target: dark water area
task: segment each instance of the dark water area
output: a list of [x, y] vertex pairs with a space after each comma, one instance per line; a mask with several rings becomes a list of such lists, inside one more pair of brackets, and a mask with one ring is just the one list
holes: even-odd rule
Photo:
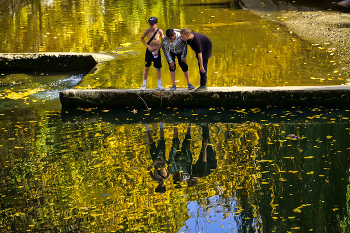
[[[103, 52], [118, 55], [116, 60], [98, 65], [98, 71], [94, 76], [78, 73], [49, 73], [41, 72], [20, 74], [0, 73], [1, 80], [8, 83], [0, 87], [0, 232], [349, 232], [349, 142], [350, 136], [349, 108], [326, 108], [321, 106], [282, 108], [271, 106], [264, 108], [233, 108], [213, 107], [204, 109], [168, 107], [147, 109], [130, 107], [121, 109], [93, 108], [62, 108], [58, 96], [59, 92], [71, 87], [84, 88], [139, 88], [142, 79], [144, 48], [138, 39], [147, 27], [147, 19], [155, 14], [159, 19], [161, 29], [187, 27], [208, 35], [215, 45], [209, 68], [209, 86], [341, 85], [349, 81], [342, 76], [334, 51], [324, 45], [313, 45], [300, 39], [281, 25], [261, 18], [246, 10], [236, 1], [60, 1], [0, 1], [1, 52]], [[193, 83], [200, 82], [194, 54], [189, 53], [188, 60]], [[164, 60], [162, 80], [165, 87], [172, 84]], [[149, 71], [149, 86], [156, 86], [155, 71]], [[185, 86], [183, 75], [179, 71], [176, 75], [178, 86]], [[158, 173], [152, 165], [158, 166]]]

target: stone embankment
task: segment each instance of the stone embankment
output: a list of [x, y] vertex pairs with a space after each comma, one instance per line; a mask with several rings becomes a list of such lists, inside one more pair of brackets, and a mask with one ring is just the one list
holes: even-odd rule
[[266, 0], [262, 1], [254, 0], [242, 0], [246, 8], [258, 15], [264, 18], [272, 20], [283, 24], [290, 29], [292, 33], [311, 43], [319, 44], [322, 47], [334, 51], [339, 61], [338, 65], [343, 75], [344, 75], [348, 78], [350, 75], [350, 53], [349, 55], [350, 45], [350, 18], [349, 9], [341, 7], [338, 3], [316, 4], [309, 6], [302, 6], [291, 3], [287, 3], [283, 1]]
[[278, 106], [316, 106], [314, 105], [337, 107], [350, 105], [350, 86], [285, 86], [281, 87], [210, 87], [207, 91], [197, 92], [179, 88], [176, 92], [168, 90], [163, 91], [149, 90], [144, 91], [132, 89], [71, 89], [60, 92], [60, 99], [63, 106], [88, 108], [95, 107], [143, 107], [148, 108], [171, 107], [205, 107], [216, 106], [255, 107]]
[[2, 72], [11, 71], [21, 72], [26, 71], [83, 71], [89, 72], [97, 63], [111, 60], [116, 58], [114, 56], [105, 54], [91, 53], [62, 53], [56, 52], [58, 53], [0, 53], [0, 69]]

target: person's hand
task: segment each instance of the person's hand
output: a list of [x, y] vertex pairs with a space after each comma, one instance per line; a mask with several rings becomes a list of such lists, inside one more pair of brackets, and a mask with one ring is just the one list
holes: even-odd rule
[[206, 72], [203, 66], [201, 66], [200, 69], [201, 73], [205, 73]]
[[173, 62], [169, 64], [171, 65], [170, 66], [173, 71], [175, 68], [175, 63]]
[[148, 50], [151, 52], [153, 52], [153, 48], [150, 46], [148, 46]]
[[154, 51], [154, 57], [158, 56], [158, 51], [156, 51], [158, 50]]
[[180, 60], [182, 61], [182, 62], [186, 64], [187, 63], [186, 58]]

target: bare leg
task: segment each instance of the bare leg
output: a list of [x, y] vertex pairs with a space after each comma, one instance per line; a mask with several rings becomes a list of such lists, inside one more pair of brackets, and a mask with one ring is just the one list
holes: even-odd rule
[[170, 71], [171, 78], [173, 86], [174, 85], [176, 85], [175, 82], [175, 72], [174, 71]]
[[164, 140], [164, 128], [162, 127], [160, 127], [160, 139]]
[[185, 72], [184, 71], [184, 75], [187, 81], [187, 84], [191, 83], [190, 82], [189, 71]]
[[161, 80], [161, 69], [158, 69], [157, 72], [157, 80]]
[[147, 80], [149, 68], [151, 67], [145, 67], [144, 69], [143, 80]]
[[146, 134], [148, 141], [148, 142], [150, 145], [154, 142], [153, 141], [151, 134], [149, 130], [148, 131], [147, 129]]
[[192, 129], [192, 124], [189, 124], [188, 128], [187, 129], [187, 134], [191, 135]]

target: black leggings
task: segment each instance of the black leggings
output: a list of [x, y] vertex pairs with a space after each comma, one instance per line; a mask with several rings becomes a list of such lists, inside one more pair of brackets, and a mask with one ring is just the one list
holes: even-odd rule
[[188, 65], [185, 63], [181, 61], [181, 54], [177, 54], [170, 52], [170, 54], [174, 63], [175, 66], [173, 70], [172, 70], [169, 62], [168, 61], [169, 66], [169, 70], [172, 72], [174, 72], [176, 69], [175, 57], [177, 57], [178, 63], [180, 66], [183, 72], [187, 72], [188, 70]]
[[[205, 70], [205, 73], [202, 73], [200, 70], [199, 68], [200, 78], [200, 86], [206, 86], [207, 84], [207, 71], [208, 59], [203, 59], [203, 66]], [[199, 62], [198, 64], [198, 65], [200, 69]]]

